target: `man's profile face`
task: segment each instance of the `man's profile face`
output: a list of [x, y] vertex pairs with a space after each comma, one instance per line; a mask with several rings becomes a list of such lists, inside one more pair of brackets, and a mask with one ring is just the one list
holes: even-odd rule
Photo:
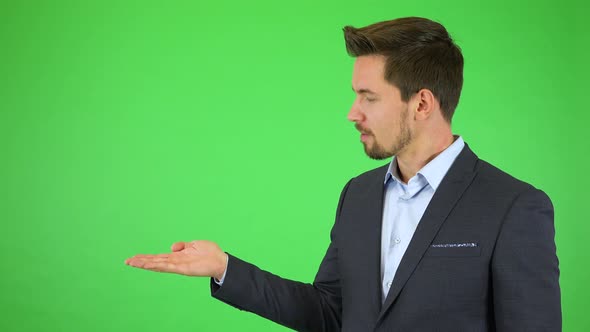
[[361, 132], [361, 141], [364, 146], [365, 153], [372, 159], [384, 159], [400, 153], [412, 140], [412, 132], [410, 124], [409, 104], [402, 101], [400, 90], [384, 79], [385, 57], [380, 55], [357, 56], [354, 66], [352, 82], [352, 87], [356, 94], [356, 98], [348, 115], [349, 120], [355, 122], [355, 128]]

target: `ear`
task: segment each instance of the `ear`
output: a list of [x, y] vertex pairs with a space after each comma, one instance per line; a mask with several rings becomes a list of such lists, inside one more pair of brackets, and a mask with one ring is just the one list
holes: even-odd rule
[[413, 98], [415, 101], [415, 120], [426, 120], [433, 116], [434, 112], [440, 108], [438, 101], [433, 94], [429, 89], [421, 89], [415, 94]]

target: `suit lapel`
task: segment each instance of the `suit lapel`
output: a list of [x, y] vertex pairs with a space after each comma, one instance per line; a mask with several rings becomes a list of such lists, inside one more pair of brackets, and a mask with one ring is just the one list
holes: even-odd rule
[[378, 322], [384, 317], [386, 312], [396, 299], [432, 242], [438, 231], [445, 220], [475, 176], [474, 168], [477, 161], [477, 157], [466, 144], [465, 146], [443, 179], [431, 200], [420, 221], [396, 272], [393, 282], [379, 315]]
[[371, 301], [372, 310], [377, 317], [381, 309], [382, 298], [381, 277], [381, 240], [384, 194], [384, 187], [383, 183], [389, 165], [385, 165], [376, 171], [370, 181], [371, 185], [367, 187], [364, 194], [359, 202], [364, 207], [362, 218], [367, 222], [363, 224], [364, 231], [358, 233], [365, 234], [364, 240], [362, 242], [366, 243], [366, 251], [364, 256], [368, 258], [366, 275], [368, 276], [368, 281], [367, 290], [372, 293], [369, 297]]

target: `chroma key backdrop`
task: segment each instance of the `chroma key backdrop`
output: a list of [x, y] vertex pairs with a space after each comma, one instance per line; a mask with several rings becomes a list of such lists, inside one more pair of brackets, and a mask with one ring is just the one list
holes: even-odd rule
[[360, 26], [404, 16], [423, 16], [443, 23], [465, 53], [465, 83], [452, 128], [484, 159], [547, 192], [555, 207], [556, 241], [560, 260], [564, 331], [590, 331], [589, 298], [590, 207], [588, 203], [590, 138], [588, 132], [588, 7], [583, 1], [371, 1], [211, 1], [41, 0], [0, 2], [0, 256], [0, 331], [283, 331], [287, 329], [249, 313], [239, 311], [210, 297], [208, 279], [156, 273], [127, 267], [123, 261], [134, 254], [167, 252], [173, 242], [200, 239], [215, 240], [224, 250], [284, 277], [311, 283], [326, 248], [340, 191], [349, 178], [388, 161], [371, 161], [364, 154], [357, 132], [346, 117], [355, 96], [351, 90], [352, 59], [345, 52], [342, 29], [346, 25]]

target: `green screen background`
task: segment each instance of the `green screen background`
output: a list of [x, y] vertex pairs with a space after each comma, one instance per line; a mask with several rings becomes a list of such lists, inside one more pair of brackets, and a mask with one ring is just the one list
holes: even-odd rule
[[586, 5], [581, 2], [524, 1], [483, 3], [468, 1], [296, 1], [223, 2], [183, 1], [52, 1], [0, 2], [0, 218], [1, 222], [0, 331], [285, 331], [283, 327], [210, 298], [207, 280], [138, 270], [124, 265], [124, 259], [137, 253], [164, 253], [175, 240], [212, 239], [227, 251], [282, 276], [310, 282], [325, 251], [340, 190], [349, 178], [385, 163], [369, 160], [363, 153], [357, 132], [345, 118], [354, 97], [350, 87], [353, 60], [345, 54], [341, 28], [346, 25], [359, 26], [403, 16], [423, 16], [442, 22], [462, 48], [465, 56], [465, 84], [453, 127], [482, 158], [547, 192], [555, 205], [565, 331], [590, 331], [588, 247], [590, 231], [588, 205], [588, 114], [586, 107], [588, 22]]

